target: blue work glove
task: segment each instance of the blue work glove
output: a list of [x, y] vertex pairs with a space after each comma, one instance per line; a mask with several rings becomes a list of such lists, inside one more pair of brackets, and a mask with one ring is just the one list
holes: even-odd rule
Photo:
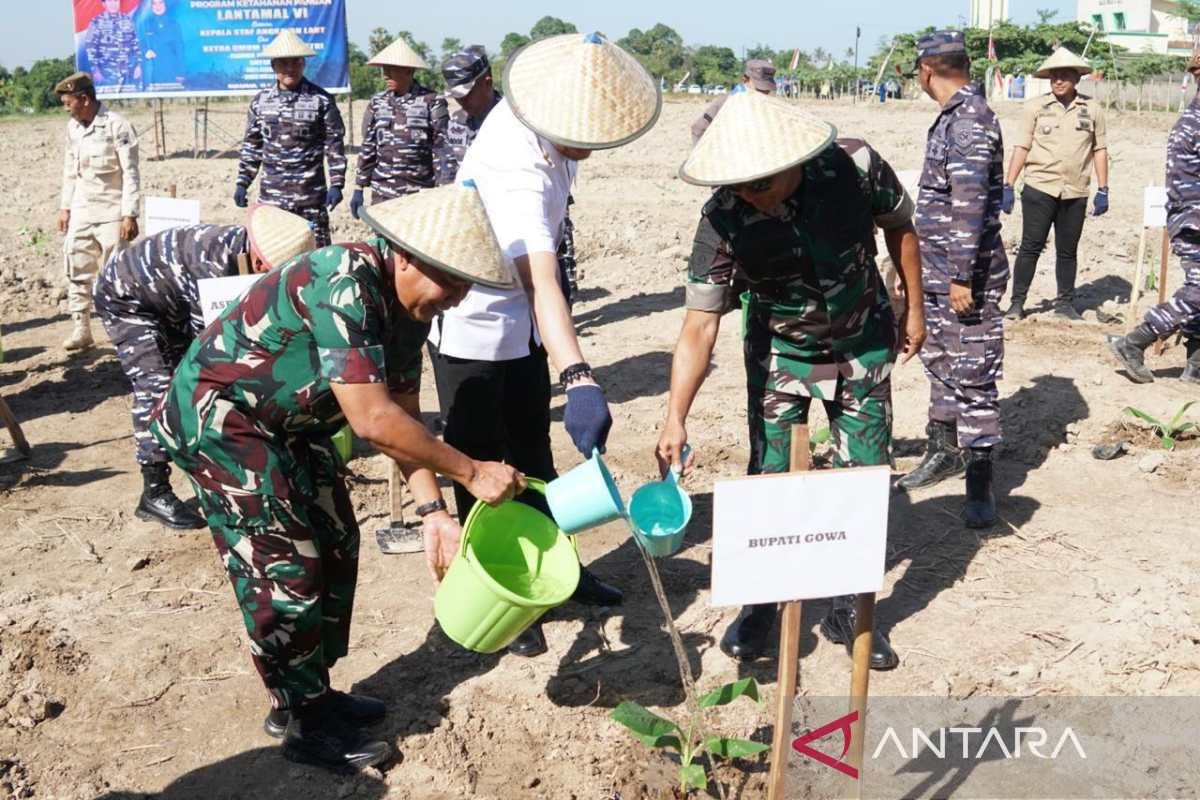
[[1003, 193], [1001, 209], [1006, 214], [1011, 214], [1013, 210], [1015, 202], [1015, 195], [1013, 187], [1009, 184], [1003, 185]]
[[349, 207], [353, 217], [357, 219], [359, 216], [359, 212], [364, 203], [364, 191], [360, 189], [354, 192], [350, 201]]
[[1096, 193], [1094, 199], [1093, 215], [1098, 217], [1104, 215], [1109, 209], [1109, 192], [1108, 187], [1100, 187]]
[[247, 195], [247, 187], [240, 185], [238, 185], [235, 190], [234, 197], [234, 202], [237, 207], [244, 208], [248, 206]]
[[613, 423], [604, 393], [599, 386], [587, 384], [567, 388], [567, 402], [564, 417], [564, 424], [576, 447], [584, 457], [591, 457], [595, 448], [604, 453], [607, 436]]
[[332, 210], [343, 201], [343, 196], [341, 188], [337, 187], [332, 187], [328, 189], [326, 200], [326, 205], [328, 210]]

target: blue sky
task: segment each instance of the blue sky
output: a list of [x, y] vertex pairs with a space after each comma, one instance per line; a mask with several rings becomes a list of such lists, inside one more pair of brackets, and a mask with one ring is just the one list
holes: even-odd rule
[[[371, 28], [408, 29], [438, 50], [444, 36], [454, 36], [466, 43], [481, 43], [494, 51], [505, 34], [514, 30], [525, 34], [536, 20], [549, 13], [574, 23], [582, 30], [599, 30], [616, 39], [633, 27], [648, 28], [661, 21], [677, 30], [688, 44], [717, 44], [733, 47], [737, 51], [761, 42], [777, 49], [799, 47], [808, 51], [820, 46], [840, 57], [854, 43], [855, 24], [861, 26], [864, 57], [872, 52], [880, 37], [933, 25], [964, 24], [969, 13], [969, 0], [839, 0], [829, 3], [811, 0], [787, 3], [740, 4], [678, 0], [608, 0], [571, 4], [518, 0], [406, 2], [399, 0], [347, 0], [350, 39], [364, 46]], [[0, 17], [0, 63], [9, 68], [72, 52], [71, 0], [51, 0], [47, 3], [4, 0], [5, 14]], [[1010, 0], [1012, 17], [1018, 23], [1035, 22], [1037, 8], [1057, 9], [1060, 22], [1074, 18], [1076, 4], [1067, 0]], [[768, 10], [773, 6], [787, 11]]]

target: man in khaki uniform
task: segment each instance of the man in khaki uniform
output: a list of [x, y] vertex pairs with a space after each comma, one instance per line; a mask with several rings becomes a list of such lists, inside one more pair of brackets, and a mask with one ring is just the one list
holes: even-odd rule
[[93, 280], [105, 263], [138, 235], [137, 219], [140, 202], [137, 138], [134, 128], [127, 120], [98, 101], [90, 74], [78, 71], [56, 84], [55, 91], [71, 118], [68, 126], [58, 230], [65, 235], [64, 251], [66, 276], [68, 280], [68, 307], [75, 325], [62, 346], [69, 351], [83, 351], [94, 344], [90, 326]]
[[[751, 89], [763, 94], [774, 95], [776, 88], [774, 77], [777, 69], [768, 61], [761, 59], [750, 59], [745, 64], [742, 83], [734, 88], [731, 94]], [[698, 141], [730, 95], [718, 95], [707, 105], [700, 117], [696, 119], [691, 128], [693, 144]]]
[[1088, 63], [1061, 46], [1038, 70], [1034, 77], [1050, 79], [1052, 92], [1026, 102], [1021, 127], [1005, 181], [1002, 210], [1010, 214], [1014, 203], [1013, 184], [1024, 170], [1025, 185], [1021, 195], [1023, 215], [1022, 239], [1015, 266], [1011, 304], [1005, 317], [1017, 321], [1025, 316], [1024, 306], [1040, 254], [1044, 250], [1051, 226], [1055, 230], [1057, 294], [1054, 303], [1054, 314], [1070, 320], [1081, 319], [1073, 304], [1077, 269], [1077, 248], [1085, 218], [1091, 172], [1094, 168], [1098, 184], [1093, 212], [1096, 217], [1108, 212], [1108, 162], [1105, 115], [1101, 104], [1075, 90], [1080, 78], [1092, 71]]

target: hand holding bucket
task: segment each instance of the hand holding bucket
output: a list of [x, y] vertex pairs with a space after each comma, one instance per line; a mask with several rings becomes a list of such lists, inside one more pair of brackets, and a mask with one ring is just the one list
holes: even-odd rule
[[680, 549], [686, 528], [692, 514], [692, 500], [678, 485], [679, 475], [683, 465], [687, 463], [691, 450], [686, 445], [681, 453], [678, 466], [673, 463], [664, 480], [649, 483], [639, 488], [631, 499], [629, 509], [629, 523], [639, 544], [652, 556], [661, 557], [672, 555]]

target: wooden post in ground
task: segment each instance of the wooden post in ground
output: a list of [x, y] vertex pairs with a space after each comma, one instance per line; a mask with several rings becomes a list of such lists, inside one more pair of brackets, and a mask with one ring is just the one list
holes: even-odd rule
[[31, 455], [31, 449], [14, 415], [9, 407], [2, 397], [0, 397], [0, 420], [6, 427], [18, 451], [26, 458]]
[[[784, 604], [780, 625], [780, 634], [775, 725], [772, 740], [772, 756], [768, 787], [768, 800], [784, 800], [785, 794], [786, 772], [792, 741], [792, 718], [798, 678], [800, 631], [802, 608], [800, 601], [791, 601]], [[808, 426], [804, 425], [793, 425], [791, 432], [790, 467], [793, 472], [809, 470], [811, 464]]]
[[[1162, 233], [1162, 244], [1158, 286], [1158, 303], [1165, 303], [1167, 298], [1167, 283], [1170, 246], [1168, 229], [1164, 227]], [[1160, 338], [1154, 343], [1154, 354], [1161, 357], [1166, 348], [1166, 339]]]
[[850, 725], [851, 741], [847, 764], [858, 772], [859, 777], [855, 779], [847, 778], [845, 798], [861, 798], [863, 757], [873, 631], [873, 620], [875, 605], [875, 593], [863, 593], [856, 596], [856, 621], [852, 652], [853, 662], [850, 693], [850, 710], [858, 713], [857, 719]]
[[1136, 314], [1139, 298], [1140, 300], [1143, 269], [1146, 248], [1147, 228], [1143, 226], [1140, 237], [1137, 252], [1134, 279], [1131, 287], [1130, 296], [1127, 308], [1126, 333], [1131, 332], [1138, 322]]

